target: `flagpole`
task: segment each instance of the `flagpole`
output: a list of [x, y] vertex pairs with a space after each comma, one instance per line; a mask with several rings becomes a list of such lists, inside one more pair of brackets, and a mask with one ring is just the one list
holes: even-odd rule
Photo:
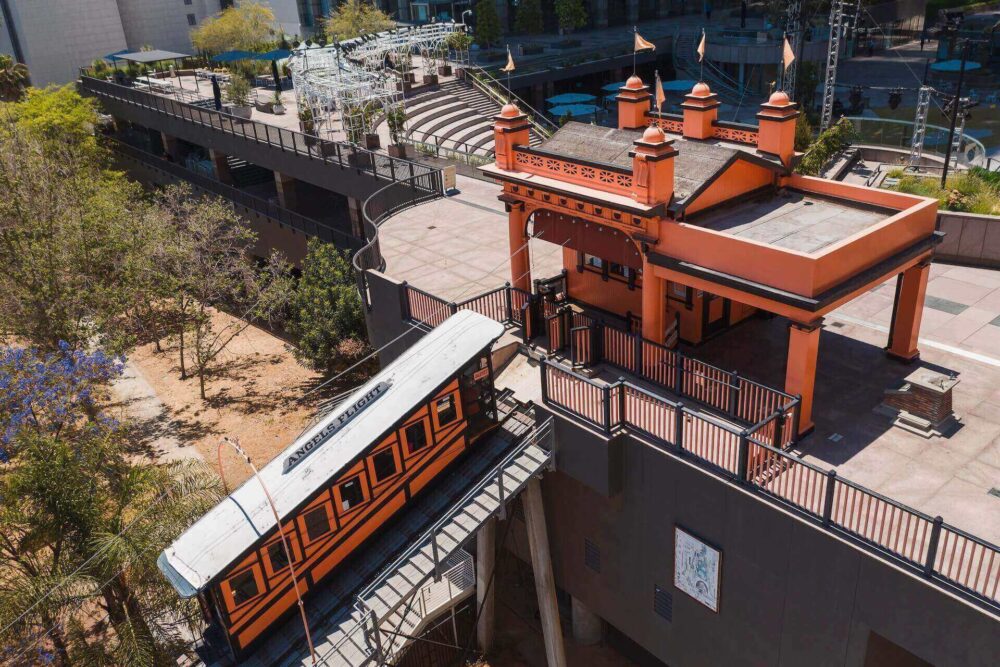
[[635, 41], [636, 43], [635, 37], [637, 33], [637, 26], [633, 26], [633, 75], [637, 74], [636, 73], [637, 52], [635, 46]]
[[[703, 51], [700, 56], [700, 75], [699, 79], [703, 84], [704, 80], [704, 63], [705, 55]], [[707, 46], [705, 39], [705, 30], [703, 27], [702, 38], [702, 45]], [[707, 52], [707, 48], [706, 48], [702, 50]]]

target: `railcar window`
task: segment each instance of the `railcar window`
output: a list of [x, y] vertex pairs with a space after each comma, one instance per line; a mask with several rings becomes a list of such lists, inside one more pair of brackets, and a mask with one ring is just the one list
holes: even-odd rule
[[363, 493], [359, 477], [351, 480], [340, 485], [340, 495], [342, 503], [342, 510], [346, 511], [364, 501]]
[[397, 469], [393, 451], [390, 447], [375, 454], [372, 459], [376, 480], [380, 482], [397, 473]]
[[405, 430], [405, 437], [409, 451], [412, 454], [426, 447], [428, 443], [424, 420], [410, 425]]
[[437, 400], [436, 407], [439, 426], [443, 426], [450, 423], [456, 419], [457, 413], [453, 395], [450, 394]]
[[270, 561], [272, 570], [277, 572], [288, 566], [289, 562], [282, 542], [279, 540], [278, 542], [271, 544], [268, 548], [268, 557]]
[[234, 603], [240, 605], [249, 600], [255, 597], [260, 593], [252, 570], [248, 570], [229, 579], [229, 585], [231, 589]]
[[305, 515], [304, 520], [307, 533], [310, 540], [315, 540], [330, 531], [330, 525], [327, 513], [325, 507], [319, 507], [312, 510]]

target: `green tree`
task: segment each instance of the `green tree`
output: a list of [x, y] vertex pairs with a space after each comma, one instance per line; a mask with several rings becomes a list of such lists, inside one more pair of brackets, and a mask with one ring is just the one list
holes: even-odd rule
[[[162, 257], [165, 274], [163, 279], [170, 294], [171, 314], [166, 318], [179, 342], [181, 378], [187, 378], [187, 357], [192, 361], [194, 374], [198, 376], [201, 399], [206, 399], [206, 376], [231, 341], [251, 325], [277, 321], [284, 309], [291, 291], [291, 281], [287, 265], [279, 253], [275, 253], [260, 267], [253, 261], [252, 252], [257, 236], [234, 211], [230, 204], [216, 197], [193, 197], [188, 186], [172, 186], [165, 191], [159, 201], [167, 221], [168, 235]], [[226, 311], [234, 317], [220, 318], [215, 316], [218, 308]]]
[[201, 51], [209, 53], [218, 53], [230, 50], [255, 50], [271, 41], [275, 34], [275, 15], [268, 6], [255, 2], [241, 2], [224, 10], [216, 16], [205, 20], [202, 24], [191, 31], [191, 39], [194, 46]]
[[499, 41], [502, 33], [500, 20], [493, 0], [479, 0], [475, 7], [475, 18], [476, 22], [475, 31], [475, 42], [484, 48], [488, 48]]
[[585, 26], [587, 24], [588, 16], [582, 0], [555, 0], [555, 10], [557, 17], [560, 30], [567, 34], [578, 28]]
[[515, 20], [515, 29], [519, 32], [526, 34], [537, 34], [543, 32], [544, 28], [542, 11], [541, 7], [540, 0], [522, 0], [516, 11]]
[[852, 121], [843, 118], [818, 135], [807, 150], [796, 168], [796, 172], [806, 175], [816, 176], [822, 172], [823, 168], [835, 155], [849, 146], [856, 135]]
[[92, 136], [93, 106], [66, 88], [32, 91], [24, 102], [12, 105], [12, 115], [0, 127], [0, 226], [0, 339], [13, 337], [51, 351], [63, 340], [75, 349], [95, 342], [113, 351], [125, 350], [135, 342], [136, 320], [149, 296], [143, 289], [152, 283], [147, 274], [157, 268], [148, 260], [158, 228], [140, 186], [105, 168], [106, 156]]
[[813, 128], [806, 114], [802, 114], [796, 121], [795, 135], [794, 140], [794, 149], [797, 151], [805, 151], [810, 147], [813, 141]]
[[376, 33], [393, 28], [396, 24], [389, 15], [379, 9], [369, 0], [347, 0], [336, 8], [333, 12], [322, 24], [326, 35], [330, 38], [342, 41], [354, 38], [364, 34]]
[[0, 101], [16, 101], [20, 100], [29, 84], [30, 80], [29, 70], [25, 64], [16, 62], [11, 56], [0, 54]]
[[348, 252], [316, 239], [310, 239], [308, 253], [303, 263], [302, 276], [290, 304], [289, 332], [296, 340], [298, 358], [315, 369], [331, 372], [344, 362], [359, 358], [367, 347], [364, 314]]

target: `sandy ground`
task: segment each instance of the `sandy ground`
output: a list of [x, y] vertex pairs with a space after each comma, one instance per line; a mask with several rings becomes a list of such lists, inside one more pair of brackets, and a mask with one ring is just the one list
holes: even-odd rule
[[[319, 393], [301, 400], [304, 394], [320, 382], [320, 375], [298, 362], [285, 342], [261, 328], [249, 327], [235, 338], [222, 353], [207, 379], [207, 400], [200, 399], [197, 376], [181, 381], [177, 341], [162, 341], [163, 352], [157, 352], [153, 343], [137, 348], [129, 358], [130, 365], [137, 369], [162, 405], [160, 414], [147, 414], [139, 427], [150, 443], [150, 455], [159, 459], [183, 456], [185, 448], [192, 448], [214, 467], [218, 466], [217, 447], [223, 435], [238, 440], [257, 466], [262, 466], [288, 445], [311, 420], [321, 397]], [[249, 469], [231, 448], [224, 448], [222, 457], [226, 481], [231, 488], [249, 476]], [[233, 318], [223, 313], [215, 313], [216, 323], [221, 326]], [[181, 450], [164, 451], [164, 446]], [[128, 408], [135, 418], [134, 408]]]

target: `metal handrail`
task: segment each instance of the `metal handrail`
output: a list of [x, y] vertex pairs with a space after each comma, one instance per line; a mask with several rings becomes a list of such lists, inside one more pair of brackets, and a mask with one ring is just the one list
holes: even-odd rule
[[191, 183], [196, 187], [222, 197], [234, 204], [268, 217], [276, 222], [290, 226], [310, 236], [316, 236], [353, 250], [359, 247], [360, 243], [359, 239], [327, 224], [277, 205], [267, 200], [205, 176], [176, 163], [167, 161], [113, 137], [104, 138], [114, 151], [143, 162], [153, 168], [166, 172]]
[[[367, 606], [366, 600], [381, 583], [386, 574], [395, 570], [421, 549], [425, 536], [430, 535], [432, 541], [443, 526], [463, 511], [468, 502], [483, 490], [500, 480], [501, 485], [506, 468], [531, 445], [537, 444], [544, 438], [550, 436], [552, 432], [553, 419], [550, 415], [544, 422], [536, 426], [519, 441], [513, 450], [481, 477], [479, 481], [456, 502], [433, 524], [400, 555], [377, 576], [374, 581], [356, 595], [357, 604]], [[513, 419], [517, 413], [512, 411], [501, 423]], [[423, 582], [433, 574], [427, 574], [416, 585]], [[546, 449], [550, 461], [552, 456], [552, 450]], [[391, 614], [398, 606], [388, 610], [386, 614]], [[520, 492], [521, 484], [514, 493]]]
[[477, 65], [466, 67], [466, 73], [470, 75], [473, 85], [502, 105], [515, 100], [522, 112], [527, 114], [530, 124], [543, 138], [548, 138], [559, 129], [557, 125], [518, 96], [483, 68]]

